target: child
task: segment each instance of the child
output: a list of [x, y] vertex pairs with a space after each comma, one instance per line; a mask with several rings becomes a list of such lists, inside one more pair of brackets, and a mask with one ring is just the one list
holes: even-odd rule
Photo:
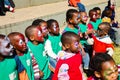
[[[69, 31], [73, 32], [77, 34], [81, 37], [80, 29], [78, 25], [80, 21], [80, 15], [78, 11], [74, 9], [69, 9], [66, 14], [67, 27], [65, 28], [63, 32], [65, 32]], [[88, 69], [89, 63], [89, 55], [85, 53], [85, 52], [81, 44], [80, 44], [83, 57], [83, 62], [85, 67], [86, 65], [86, 69]]]
[[18, 57], [16, 56], [11, 55], [13, 54], [13, 49], [12, 51], [13, 46], [10, 44], [10, 40], [4, 35], [0, 34], [0, 72], [1, 72], [0, 76], [0, 80], [4, 80], [2, 79], [7, 80], [28, 80], [28, 77], [26, 73], [25, 69], [21, 63]]
[[[45, 53], [49, 56], [50, 60], [49, 59], [50, 64], [54, 69], [56, 65], [56, 60], [58, 51], [62, 50], [61, 49], [61, 44], [60, 40], [61, 36], [59, 32], [60, 31], [58, 22], [56, 20], [52, 19], [51, 19], [47, 21], [49, 34], [48, 33], [48, 38], [45, 43]], [[54, 73], [54, 70], [53, 71]]]
[[79, 31], [79, 29], [78, 24], [80, 20], [80, 15], [78, 11], [74, 9], [69, 9], [66, 14], [66, 16], [67, 28], [66, 26], [63, 32], [63, 33], [67, 31], [71, 31], [76, 33], [77, 34], [81, 33]]
[[91, 74], [92, 72], [91, 77], [90, 77], [86, 80], [119, 80], [117, 79], [118, 75], [118, 69], [115, 62], [111, 56], [106, 53], [97, 53], [92, 59], [90, 64]]
[[29, 40], [27, 44], [29, 49], [30, 49], [31, 52], [34, 56], [38, 64], [39, 68], [39, 71], [40, 69], [43, 73], [44, 74], [42, 78], [40, 79], [43, 80], [47, 80], [50, 76], [50, 71], [48, 67], [49, 67], [48, 63], [48, 59], [47, 56], [43, 55], [44, 48], [43, 41], [44, 43], [44, 38], [42, 33], [40, 32], [42, 31], [41, 27], [30, 25], [32, 26], [27, 27], [25, 31], [25, 34], [28, 39]]
[[[27, 46], [25, 40], [25, 38], [23, 34], [18, 32], [13, 32], [9, 34], [8, 37], [9, 37], [12, 44], [14, 48], [16, 55], [18, 55], [19, 58], [26, 69], [29, 79], [30, 80], [35, 80], [33, 79], [37, 80], [35, 79], [39, 78], [43, 76], [43, 72], [39, 70], [38, 71], [34, 71], [37, 70], [37, 68], [34, 70], [34, 66], [32, 66], [32, 58], [31, 57], [33, 56], [30, 56], [30, 52], [28, 51]], [[38, 76], [37, 73], [40, 73]]]
[[52, 80], [83, 80], [82, 77], [81, 67], [82, 65], [82, 57], [79, 50], [80, 50], [80, 46], [79, 41], [80, 39], [78, 35], [73, 32], [68, 31], [68, 32], [63, 33], [61, 39], [62, 45], [64, 48], [64, 50], [59, 52], [58, 55], [58, 60], [55, 71], [54, 75]]
[[102, 22], [101, 17], [101, 9], [98, 7], [94, 7], [93, 10], [96, 10], [97, 14], [97, 22], [100, 24]]
[[101, 22], [97, 21], [97, 14], [96, 10], [92, 9], [89, 11], [89, 13], [90, 21], [88, 25], [89, 28], [93, 28], [96, 32], [98, 28], [98, 26], [100, 23]]
[[[80, 31], [82, 33], [83, 36], [80, 38], [80, 42], [82, 45], [86, 53], [86, 55], [88, 55], [88, 61], [86, 61], [87, 64], [84, 64], [84, 69], [87, 70], [89, 66], [89, 55], [90, 55], [90, 58], [92, 53], [92, 46], [87, 43], [87, 36], [86, 35], [89, 35], [92, 34], [94, 31], [93, 29], [88, 29], [88, 26], [87, 26], [87, 20], [88, 20], [88, 17], [86, 12], [80, 12], [80, 14], [81, 16], [80, 16], [80, 22], [78, 26], [79, 26], [80, 29]], [[83, 59], [83, 61], [85, 60]], [[88, 54], [90, 54], [88, 55]]]
[[110, 24], [106, 22], [104, 22], [100, 24], [97, 31], [97, 37], [93, 36], [93, 38], [88, 38], [88, 43], [92, 45], [93, 45], [93, 55], [94, 57], [95, 53], [103, 52], [104, 53], [108, 51], [108, 54], [112, 56], [113, 54], [113, 43], [109, 36], [108, 37], [108, 33], [110, 29]]

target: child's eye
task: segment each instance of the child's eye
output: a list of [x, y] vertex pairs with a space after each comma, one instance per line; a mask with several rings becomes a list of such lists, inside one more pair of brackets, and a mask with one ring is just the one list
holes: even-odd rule
[[38, 36], [41, 36], [41, 32], [39, 30], [38, 32]]
[[23, 40], [20, 39], [19, 41], [19, 45], [22, 45], [23, 41]]

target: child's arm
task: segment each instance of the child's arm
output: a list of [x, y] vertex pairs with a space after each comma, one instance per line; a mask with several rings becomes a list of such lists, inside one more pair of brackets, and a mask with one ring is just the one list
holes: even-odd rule
[[87, 55], [86, 54], [81, 44], [79, 44], [80, 50], [81, 48], [82, 56], [83, 56]]
[[29, 80], [28, 76], [25, 70], [21, 71], [23, 72], [18, 73], [19, 75], [19, 80]]
[[45, 44], [45, 51], [48, 55], [49, 56], [53, 58], [54, 59], [58, 58], [57, 57], [57, 55], [53, 52], [50, 40], [47, 40]]
[[106, 53], [109, 54], [111, 56], [112, 56], [114, 52], [112, 48], [109, 48], [105, 49], [109, 52]]
[[29, 80], [28, 76], [24, 67], [18, 57], [19, 56], [15, 56], [15, 60], [17, 65], [18, 74], [19, 78], [19, 80]]
[[91, 38], [88, 37], [87, 41], [89, 45], [93, 45], [94, 41], [94, 40], [95, 39]]

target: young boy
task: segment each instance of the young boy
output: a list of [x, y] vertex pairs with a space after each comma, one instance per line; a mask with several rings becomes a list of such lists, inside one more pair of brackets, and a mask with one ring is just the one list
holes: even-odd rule
[[4, 35], [0, 34], [0, 72], [1, 72], [0, 76], [0, 80], [4, 80], [2, 79], [7, 80], [28, 80], [28, 77], [26, 73], [25, 69], [21, 63], [18, 57], [17, 56], [13, 56], [13, 50], [12, 49], [13, 47], [10, 43], [10, 42], [9, 38]]
[[[43, 76], [43, 75], [42, 71], [39, 70], [38, 72], [34, 70], [34, 66], [32, 66], [32, 58], [31, 57], [33, 56], [30, 56], [30, 53], [28, 49], [27, 48], [26, 41], [25, 43], [25, 38], [23, 34], [18, 32], [13, 32], [8, 35], [8, 36], [10, 39], [11, 43], [13, 46], [16, 54], [19, 58], [24, 66], [27, 72], [29, 79], [30, 80], [34, 80], [35, 79], [36, 80], [39, 76], [39, 78]], [[41, 73], [39, 75], [35, 74], [37, 73]]]
[[94, 56], [93, 57], [90, 64], [91, 74], [92, 72], [91, 76], [86, 80], [120, 80], [116, 78], [118, 78], [118, 69], [116, 64], [112, 57], [106, 53], [98, 53]]
[[44, 43], [44, 38], [42, 33], [40, 32], [42, 31], [40, 27], [35, 26], [31, 25], [32, 26], [27, 27], [25, 31], [25, 34], [26, 36], [29, 40], [27, 44], [29, 49], [30, 49], [31, 52], [34, 56], [38, 64], [40, 70], [42, 70], [43, 74], [44, 74], [42, 78], [41, 79], [41, 80], [45, 80], [49, 79], [51, 71], [50, 73], [50, 71], [48, 67], [49, 67], [48, 63], [48, 59], [46, 55], [43, 55], [44, 48], [43, 41]]
[[110, 29], [110, 24], [106, 22], [104, 22], [100, 24], [97, 31], [97, 37], [95, 36], [91, 37], [93, 38], [88, 38], [88, 43], [92, 45], [93, 45], [93, 55], [94, 57], [95, 53], [99, 53], [102, 52], [103, 53], [108, 52], [108, 54], [112, 56], [113, 54], [113, 43], [109, 36], [108, 37], [108, 33]]
[[97, 22], [100, 24], [102, 22], [101, 17], [101, 11], [100, 7], [94, 7], [93, 10], [96, 10], [97, 14]]
[[92, 9], [89, 11], [89, 13], [90, 21], [88, 25], [89, 28], [93, 28], [96, 32], [98, 28], [98, 26], [100, 23], [101, 22], [97, 21], [97, 14], [96, 10]]
[[[64, 29], [63, 33], [69, 31], [73, 32], [77, 34], [81, 37], [80, 27], [78, 25], [80, 21], [80, 15], [78, 11], [74, 9], [69, 9], [66, 14], [67, 27]], [[88, 53], [87, 55], [86, 52], [84, 50], [82, 45], [80, 44], [83, 57], [83, 61], [84, 67], [85, 65], [87, 70], [89, 65], [89, 59], [90, 61], [89, 57]], [[86, 65], [87, 65], [87, 66], [86, 67]]]
[[[87, 20], [88, 20], [88, 17], [86, 12], [80, 12], [80, 14], [81, 16], [80, 16], [80, 23], [78, 25], [79, 26], [81, 34], [82, 33], [83, 36], [80, 38], [80, 42], [82, 45], [85, 51], [87, 56], [88, 55], [87, 61], [86, 61], [86, 64], [84, 64], [84, 68], [85, 70], [88, 70], [89, 67], [89, 61], [91, 60], [89, 58], [91, 58], [91, 55], [92, 55], [92, 46], [87, 43], [87, 38], [89, 35], [92, 35], [94, 33], [94, 30], [93, 29], [88, 29], [88, 26], [87, 26]], [[85, 62], [84, 59], [83, 60]], [[88, 36], [87, 36], [88, 35]], [[89, 54], [89, 55], [88, 54]], [[86, 59], [85, 60], [86, 60]]]
[[76, 34], [73, 32], [68, 31], [68, 32], [63, 33], [61, 39], [62, 45], [64, 48], [64, 50], [59, 52], [58, 55], [58, 60], [55, 71], [54, 75], [52, 80], [83, 80], [82, 75], [82, 70], [81, 72], [82, 66], [82, 57], [79, 50], [80, 50], [80, 42], [79, 44], [80, 37]]
[[45, 20], [41, 19], [37, 19], [33, 21], [32, 24], [32, 25], [41, 27], [43, 36], [44, 36], [45, 42], [47, 40], [48, 36], [48, 35], [47, 22]]
[[49, 59], [50, 64], [54, 69], [56, 65], [57, 52], [58, 53], [60, 51], [62, 46], [61, 45], [61, 41], [60, 40], [61, 36], [59, 31], [60, 31], [58, 22], [56, 20], [52, 19], [51, 19], [47, 21], [49, 34], [48, 33], [48, 38], [45, 43], [45, 51], [48, 56], [49, 56], [50, 60]]

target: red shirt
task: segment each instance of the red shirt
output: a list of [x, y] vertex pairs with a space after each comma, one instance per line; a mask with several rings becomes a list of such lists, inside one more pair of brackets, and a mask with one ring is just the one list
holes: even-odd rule
[[95, 53], [104, 52], [106, 52], [106, 49], [110, 47], [113, 48], [114, 48], [112, 43], [110, 43], [110, 44], [99, 41], [95, 36], [93, 36], [94, 42], [93, 49]]
[[80, 68], [80, 67], [82, 63], [82, 57], [80, 53], [77, 53], [77, 54], [67, 59], [62, 59], [64, 60], [60, 59], [58, 60], [55, 71], [54, 75], [52, 80], [58, 80], [58, 73], [60, 68], [62, 64], [67, 64], [69, 66], [68, 73], [70, 80], [82, 80], [82, 74]]

